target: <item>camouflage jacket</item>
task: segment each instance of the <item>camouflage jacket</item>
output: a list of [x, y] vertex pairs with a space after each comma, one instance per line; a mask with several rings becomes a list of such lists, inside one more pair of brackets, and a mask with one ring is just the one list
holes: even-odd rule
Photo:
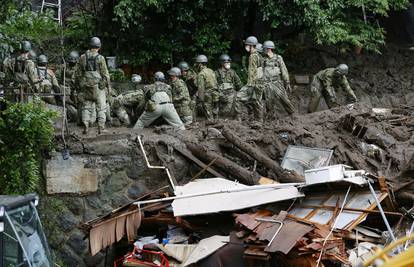
[[78, 82], [82, 82], [82, 79], [84, 79], [87, 72], [95, 72], [99, 73], [100, 77], [99, 88], [102, 89], [106, 89], [109, 95], [111, 91], [110, 77], [106, 62], [104, 57], [97, 52], [89, 50], [84, 54], [80, 56], [75, 75], [75, 80]]
[[271, 58], [267, 55], [266, 54], [263, 58], [263, 76], [264, 80], [276, 80], [281, 81], [286, 85], [290, 83], [288, 70], [287, 69], [285, 64], [283, 58], [279, 55], [274, 54]]
[[226, 70], [222, 68], [219, 68], [215, 73], [217, 81], [221, 90], [221, 91], [230, 89], [238, 91], [242, 87], [242, 83], [239, 77], [236, 72], [232, 69]]
[[186, 84], [183, 80], [179, 79], [177, 79], [171, 83], [172, 93], [172, 98], [174, 106], [189, 106], [191, 99]]
[[156, 103], [168, 102], [172, 102], [172, 97], [171, 88], [168, 84], [158, 81], [154, 83], [149, 85], [144, 86], [144, 91], [145, 97], [147, 101], [150, 100], [154, 101]]
[[192, 96], [197, 92], [196, 79], [197, 75], [194, 70], [190, 69], [186, 72], [185, 76], [183, 73], [182, 78], [185, 82], [187, 86], [190, 96]]
[[138, 88], [135, 90], [127, 91], [120, 94], [114, 98], [113, 109], [117, 109], [123, 106], [128, 107], [132, 107], [137, 106], [135, 107], [141, 108], [144, 106], [145, 102], [145, 97], [144, 92], [142, 88]]
[[[66, 66], [65, 73], [65, 86], [66, 86], [72, 89], [76, 88], [76, 74], [77, 64], [72, 66], [68, 65]], [[63, 85], [64, 73], [64, 68], [63, 66], [56, 71], [56, 76], [61, 85]]]
[[37, 76], [36, 67], [35, 63], [31, 60], [20, 56], [12, 58], [7, 58], [4, 62], [4, 68], [6, 76], [6, 80], [8, 83], [13, 82], [14, 86], [23, 85], [30, 85], [35, 88], [38, 83]]
[[37, 74], [37, 78], [39, 81], [39, 92], [44, 93], [51, 93], [52, 91], [55, 93], [59, 93], [61, 92], [59, 84], [55, 75], [54, 72], [46, 67], [37, 66], [36, 68]]
[[203, 98], [205, 94], [207, 94], [212, 95], [214, 99], [215, 98], [219, 95], [219, 90], [217, 80], [214, 71], [207, 67], [205, 67], [201, 69], [201, 70], [197, 75], [196, 84], [198, 89], [197, 93], [199, 97]]
[[250, 86], [254, 86], [257, 80], [259, 79], [258, 74], [258, 68], [262, 65], [261, 58], [261, 57], [256, 50], [255, 52], [251, 53], [249, 57], [248, 68], [248, 76], [247, 85]]
[[317, 78], [323, 86], [324, 88], [330, 96], [330, 97], [334, 98], [336, 97], [335, 92], [335, 88], [340, 88], [343, 90], [351, 97], [355, 100], [357, 99], [355, 94], [353, 90], [351, 88], [345, 75], [336, 75], [335, 72], [335, 68], [328, 68], [323, 70], [322, 70], [317, 73], [315, 78]]

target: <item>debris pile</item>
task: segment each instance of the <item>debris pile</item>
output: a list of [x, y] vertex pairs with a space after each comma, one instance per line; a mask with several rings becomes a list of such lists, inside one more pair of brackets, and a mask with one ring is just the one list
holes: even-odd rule
[[[375, 257], [383, 259], [377, 252], [397, 243], [396, 248], [385, 253], [388, 258], [396, 260], [413, 252], [408, 239], [398, 240], [403, 237], [412, 236], [414, 215], [412, 203], [413, 153], [411, 132], [413, 119], [410, 107], [403, 110], [377, 109], [354, 105], [307, 115], [299, 115], [262, 125], [253, 123], [242, 125], [225, 121], [203, 127], [195, 127], [185, 134], [160, 127], [158, 135], [136, 137], [137, 145], [146, 159], [148, 168], [157, 168], [166, 173], [170, 186], [148, 194], [127, 205], [84, 225], [88, 232], [92, 254], [123, 241], [129, 244], [114, 266], [206, 266], [260, 266], [265, 264], [283, 266], [359, 266]], [[163, 162], [160, 147], [166, 147], [170, 155], [183, 157], [197, 168], [197, 172], [189, 179], [175, 177], [173, 161]], [[154, 147], [162, 166], [152, 166], [147, 153]], [[162, 138], [166, 132], [169, 140]]]

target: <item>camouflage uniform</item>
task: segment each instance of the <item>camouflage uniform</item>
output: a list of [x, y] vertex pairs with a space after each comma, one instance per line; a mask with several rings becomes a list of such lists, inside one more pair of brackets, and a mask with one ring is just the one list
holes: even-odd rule
[[288, 97], [286, 88], [290, 83], [288, 71], [282, 57], [279, 55], [274, 54], [271, 58], [266, 54], [263, 59], [263, 81], [262, 86], [264, 86], [264, 93], [266, 101], [267, 110], [273, 113], [275, 107], [282, 106], [288, 114], [292, 114], [295, 109]]
[[182, 80], [178, 78], [177, 79], [171, 82], [172, 94], [172, 98], [174, 106], [178, 114], [185, 125], [190, 124], [191, 124], [193, 120], [191, 106], [191, 100], [186, 83]]
[[21, 89], [24, 93], [33, 93], [37, 91], [38, 84], [39, 82], [37, 78], [36, 67], [35, 63], [32, 60], [28, 59], [27, 55], [24, 54], [13, 58], [8, 58], [4, 61], [5, 79], [5, 83], [7, 86], [5, 94], [8, 99], [13, 101], [16, 100], [16, 95], [19, 95]]
[[218, 84], [219, 84], [220, 96], [220, 101], [219, 114], [222, 116], [231, 116], [233, 111], [233, 107], [236, 93], [236, 91], [239, 91], [242, 86], [241, 80], [237, 74], [233, 69], [227, 69], [221, 68], [215, 71]]
[[311, 84], [311, 90], [312, 96], [309, 104], [308, 111], [310, 112], [314, 112], [317, 110], [321, 97], [323, 97], [328, 107], [331, 108], [339, 106], [340, 104], [336, 96], [335, 88], [340, 88], [346, 92], [349, 98], [353, 101], [357, 101], [357, 97], [351, 88], [345, 75], [339, 75], [335, 73], [335, 68], [329, 68], [322, 70], [315, 75]]
[[150, 85], [144, 86], [144, 91], [147, 101], [145, 110], [136, 123], [133, 129], [142, 129], [149, 126], [157, 119], [161, 117], [168, 123], [173, 126], [182, 130], [186, 130], [185, 129], [184, 125], [179, 116], [172, 103], [171, 87], [163, 82], [157, 81], [155, 83]]
[[[68, 116], [70, 121], [79, 122], [81, 118], [80, 108], [80, 104], [77, 97], [77, 94], [79, 90], [77, 85], [76, 78], [76, 74], [77, 64], [67, 64], [65, 69], [63, 66], [56, 71], [56, 76], [63, 89], [63, 84], [65, 83], [65, 88], [66, 99], [65, 99]], [[65, 76], [65, 82], [64, 81]]]
[[208, 120], [210, 120], [218, 116], [218, 106], [220, 94], [216, 78], [214, 71], [207, 67], [203, 66], [198, 74], [197, 73], [196, 84], [198, 89], [197, 94], [197, 98], [198, 104], [201, 108], [204, 115]]
[[[56, 93], [60, 93], [61, 91], [59, 84], [55, 75], [53, 71], [49, 69], [45, 66], [38, 66], [36, 67], [37, 73], [37, 78], [39, 82], [39, 84], [37, 92], [39, 93], [52, 94]], [[55, 96], [42, 96], [41, 99], [47, 103], [54, 105], [56, 105], [57, 104]]]
[[182, 78], [186, 84], [188, 89], [189, 94], [191, 99], [190, 106], [190, 108], [192, 112], [192, 117], [194, 118], [196, 114], [196, 91], [197, 93], [196, 79], [197, 75], [194, 70], [190, 69], [184, 73], [183, 71], [182, 76]]
[[106, 104], [107, 93], [110, 89], [110, 78], [105, 58], [97, 52], [92, 50], [89, 50], [80, 57], [76, 74], [76, 79], [79, 80], [80, 89], [78, 95], [79, 101], [81, 102], [82, 116], [82, 121], [85, 126], [93, 123], [93, 115], [94, 109], [96, 109], [99, 128], [103, 129], [105, 127], [107, 103]]
[[[13, 48], [7, 44], [2, 42], [0, 44], [0, 91], [4, 91], [3, 90], [6, 85], [6, 71], [4, 63], [6, 62], [6, 59], [8, 59], [13, 51]], [[3, 38], [0, 38], [0, 42], [1, 40]]]
[[136, 90], [132, 91], [128, 91], [121, 94], [114, 98], [113, 105], [113, 110], [116, 115], [122, 123], [129, 125], [131, 122], [130, 116], [129, 114], [133, 113], [137, 114], [141, 114], [144, 108], [145, 104], [145, 98], [143, 90], [137, 86]]
[[261, 82], [260, 77], [261, 74], [259, 69], [262, 65], [262, 58], [257, 51], [255, 51], [249, 55], [248, 74], [248, 80], [246, 85], [238, 91], [236, 95], [235, 108], [236, 113], [239, 118], [241, 111], [242, 107], [242, 103], [250, 102], [252, 105], [254, 114], [257, 120], [263, 120], [263, 105], [262, 101], [263, 95], [263, 86], [259, 83]]

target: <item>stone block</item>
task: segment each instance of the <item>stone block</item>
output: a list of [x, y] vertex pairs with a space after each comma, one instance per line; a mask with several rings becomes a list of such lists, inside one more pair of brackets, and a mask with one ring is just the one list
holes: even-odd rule
[[57, 154], [47, 161], [44, 169], [46, 180], [47, 194], [54, 194], [66, 193], [75, 194], [85, 194], [98, 191], [98, 177], [99, 171], [98, 169], [86, 168], [87, 159], [77, 156], [71, 156], [68, 160], [64, 160], [60, 154]]

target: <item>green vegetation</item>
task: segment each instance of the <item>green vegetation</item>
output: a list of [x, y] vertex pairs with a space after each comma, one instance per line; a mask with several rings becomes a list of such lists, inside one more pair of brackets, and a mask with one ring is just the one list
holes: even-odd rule
[[12, 104], [8, 103], [8, 107], [4, 111], [0, 111], [0, 186], [0, 194], [23, 194], [39, 190], [41, 172], [41, 156], [44, 151], [51, 148], [54, 131], [51, 120], [57, 115], [54, 112], [46, 110], [42, 104], [22, 104], [18, 103]]

